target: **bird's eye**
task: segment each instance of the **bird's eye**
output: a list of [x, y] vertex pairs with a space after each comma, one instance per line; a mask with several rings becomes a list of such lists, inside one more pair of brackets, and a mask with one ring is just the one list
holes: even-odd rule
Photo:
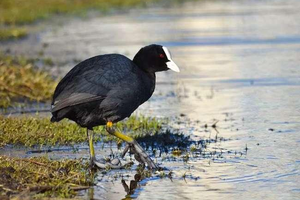
[[159, 56], [160, 58], [164, 58], [165, 57], [164, 54], [160, 54]]

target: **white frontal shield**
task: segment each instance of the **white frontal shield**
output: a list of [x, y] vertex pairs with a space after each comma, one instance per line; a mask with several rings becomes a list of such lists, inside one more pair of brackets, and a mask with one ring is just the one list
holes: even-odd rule
[[166, 47], [162, 47], [167, 57], [168, 60], [170, 60], [166, 63], [168, 68], [176, 72], [180, 72], [180, 71], [179, 67], [175, 64], [171, 58], [171, 55], [169, 51]]

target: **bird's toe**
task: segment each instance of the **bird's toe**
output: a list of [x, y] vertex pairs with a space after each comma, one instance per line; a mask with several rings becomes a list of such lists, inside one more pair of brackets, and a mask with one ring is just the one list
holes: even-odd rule
[[115, 158], [112, 160], [107, 161], [103, 159], [97, 160], [93, 160], [93, 162], [94, 166], [95, 166], [100, 169], [120, 169], [125, 168], [129, 165], [132, 165], [132, 163], [127, 163], [123, 165], [122, 164], [120, 160], [121, 159]]
[[145, 165], [147, 164], [148, 168], [153, 169], [157, 169], [157, 167], [156, 165], [143, 149], [137, 142], [133, 142], [135, 143], [127, 143], [127, 144], [124, 149], [121, 155], [121, 156], [123, 159], [127, 152], [129, 152], [131, 154], [133, 154], [135, 158], [140, 164]]
[[157, 166], [156, 165], [152, 160], [142, 148], [139, 144], [135, 143], [131, 145], [131, 150], [134, 155], [135, 155], [135, 159], [139, 162], [144, 165], [147, 164], [148, 168], [151, 169], [157, 169]]

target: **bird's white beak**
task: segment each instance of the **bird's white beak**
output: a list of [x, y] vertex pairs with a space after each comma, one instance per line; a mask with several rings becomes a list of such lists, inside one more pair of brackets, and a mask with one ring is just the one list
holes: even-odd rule
[[169, 51], [166, 47], [163, 46], [162, 48], [166, 55], [168, 60], [170, 60], [166, 63], [168, 68], [176, 72], [180, 72], [180, 71], [179, 67], [175, 64], [171, 58], [171, 55]]
[[180, 72], [180, 70], [178, 66], [171, 60], [166, 63], [168, 68], [172, 70], [172, 71], [179, 72]]

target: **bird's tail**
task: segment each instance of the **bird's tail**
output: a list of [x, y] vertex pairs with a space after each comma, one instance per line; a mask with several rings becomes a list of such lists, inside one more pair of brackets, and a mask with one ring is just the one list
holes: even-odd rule
[[52, 115], [51, 120], [49, 121], [53, 122], [57, 122], [61, 120], [61, 119], [58, 118], [57, 113], [58, 112], [53, 112]]
[[58, 122], [62, 120], [64, 117], [65, 119], [67, 112], [68, 114], [68, 109], [64, 109], [62, 110], [57, 111], [53, 112], [52, 113], [51, 122]]
[[58, 121], [56, 117], [54, 116], [52, 116], [50, 121], [53, 122], [57, 122]]

